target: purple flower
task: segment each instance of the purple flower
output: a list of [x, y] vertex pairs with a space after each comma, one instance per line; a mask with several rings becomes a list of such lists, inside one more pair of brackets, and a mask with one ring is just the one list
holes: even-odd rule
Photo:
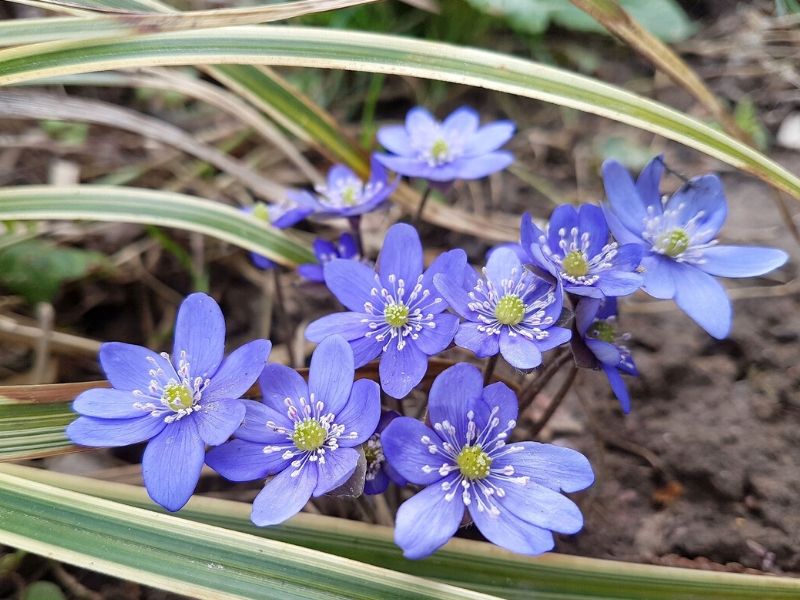
[[[262, 202], [258, 202], [254, 206], [242, 208], [243, 211], [277, 228], [282, 229], [290, 227], [307, 217], [312, 211], [310, 208], [297, 205], [291, 202], [285, 202], [281, 204], [272, 204], [268, 205]], [[267, 270], [277, 267], [276, 263], [264, 256], [251, 251], [250, 255], [252, 263], [258, 268], [263, 270]], [[287, 197], [292, 193], [287, 192]]]
[[382, 390], [394, 398], [403, 398], [420, 382], [427, 369], [428, 357], [444, 350], [451, 342], [458, 326], [458, 317], [443, 312], [448, 307], [433, 285], [433, 278], [438, 273], [463, 273], [467, 255], [461, 250], [452, 250], [439, 256], [427, 270], [423, 272], [423, 252], [418, 233], [412, 226], [400, 223], [392, 226], [388, 231], [379, 257], [376, 271], [356, 261], [335, 259], [324, 265], [325, 284], [344, 306], [351, 311], [328, 315], [311, 323], [305, 331], [309, 341], [320, 342], [330, 335], [340, 334], [352, 345], [357, 368], [380, 356], [379, 372]]
[[245, 417], [245, 406], [240, 398], [256, 380], [265, 365], [271, 346], [269, 341], [257, 340], [242, 346], [224, 359], [225, 323], [219, 307], [211, 297], [198, 292], [187, 297], [181, 305], [176, 322], [173, 354], [157, 353], [140, 346], [115, 342], [102, 344], [100, 351], [100, 363], [113, 388], [90, 389], [77, 397], [72, 408], [81, 415], [67, 427], [66, 433], [74, 443], [94, 447], [112, 447], [125, 446], [149, 440], [142, 461], [144, 484], [151, 498], [167, 510], [176, 511], [186, 503], [195, 489], [204, 460], [206, 445], [219, 445], [228, 439]]
[[565, 292], [597, 298], [628, 295], [639, 289], [642, 283], [642, 276], [636, 272], [641, 260], [643, 251], [641, 246], [633, 243], [620, 245], [609, 239], [609, 230], [601, 208], [584, 203], [578, 211], [571, 205], [561, 205], [554, 210], [545, 233], [534, 224], [529, 214], [523, 216], [521, 224], [522, 247], [529, 253], [530, 259], [535, 266], [548, 272], [562, 282]]
[[456, 345], [472, 350], [480, 359], [501, 353], [508, 363], [519, 369], [532, 369], [542, 363], [542, 352], [567, 342], [571, 336], [570, 330], [555, 325], [562, 311], [563, 295], [560, 284], [552, 285], [524, 267], [516, 253], [511, 248], [499, 248], [492, 252], [480, 278], [470, 267], [461, 272], [449, 270], [433, 277], [436, 287], [454, 310], [466, 320], [459, 325], [455, 338]]
[[360, 455], [356, 447], [367, 441], [374, 432], [380, 416], [380, 393], [377, 383], [363, 378], [354, 383], [353, 353], [346, 341], [338, 336], [332, 336], [319, 345], [312, 356], [307, 383], [294, 369], [276, 364], [268, 364], [259, 379], [263, 394], [263, 402], [245, 401], [246, 413], [242, 426], [235, 432], [233, 440], [210, 451], [206, 458], [207, 464], [227, 479], [234, 481], [250, 481], [272, 476], [254, 501], [251, 518], [259, 526], [279, 524], [299, 512], [312, 496], [317, 497], [331, 491], [345, 483], [354, 474]]
[[722, 245], [715, 239], [727, 215], [727, 203], [720, 179], [715, 174], [692, 178], [667, 200], [662, 200], [658, 187], [665, 167], [660, 156], [650, 161], [635, 183], [620, 163], [610, 160], [603, 163], [603, 175], [608, 202], [604, 209], [610, 229], [620, 243], [635, 243], [643, 247], [644, 291], [659, 299], [674, 299], [678, 306], [713, 337], [720, 339], [728, 335], [731, 324], [731, 305], [723, 287], [713, 276], [746, 277], [761, 275], [779, 267], [786, 262], [788, 255], [783, 251], [771, 248]]
[[449, 540], [460, 526], [466, 507], [477, 528], [490, 541], [511, 551], [533, 555], [553, 549], [552, 531], [572, 534], [582, 529], [583, 519], [577, 506], [559, 491], [574, 492], [590, 486], [594, 478], [591, 466], [583, 455], [571, 449], [532, 442], [506, 443], [516, 423], [518, 408], [516, 395], [503, 382], [484, 387], [482, 375], [476, 367], [462, 363], [449, 368], [436, 378], [431, 389], [428, 408], [431, 427], [409, 417], [396, 418], [382, 433], [383, 451], [392, 466], [410, 482], [426, 488], [400, 506], [396, 519], [395, 540], [407, 558], [418, 559], [429, 555]]
[[390, 183], [385, 168], [373, 158], [371, 162], [371, 178], [365, 183], [347, 166], [340, 164], [333, 166], [328, 173], [326, 185], [316, 187], [316, 195], [304, 190], [293, 191], [288, 194], [289, 198], [300, 206], [305, 207], [316, 216], [321, 218], [356, 217], [374, 210], [390, 197], [399, 184], [399, 177]]
[[383, 410], [375, 432], [364, 445], [364, 449], [367, 462], [367, 468], [364, 489], [364, 493], [370, 495], [384, 493], [391, 480], [401, 487], [407, 484], [406, 480], [396, 472], [392, 466], [387, 462], [382, 448], [381, 437], [383, 431], [394, 419], [400, 417], [400, 414], [394, 411]]
[[323, 268], [325, 264], [336, 258], [353, 260], [361, 262], [362, 260], [358, 250], [358, 246], [352, 235], [345, 233], [340, 236], [337, 244], [318, 238], [313, 244], [313, 249], [318, 262], [300, 265], [298, 266], [297, 270], [300, 275], [307, 280], [320, 283], [324, 282], [324, 275]]
[[378, 131], [377, 139], [391, 154], [375, 154], [376, 158], [386, 167], [402, 175], [422, 178], [435, 182], [448, 182], [459, 179], [478, 179], [505, 168], [513, 162], [513, 156], [510, 152], [497, 150], [512, 137], [515, 127], [511, 121], [499, 121], [480, 127], [480, 119], [477, 112], [467, 107], [458, 108], [440, 124], [425, 108], [417, 107], [407, 113], [405, 125], [384, 126]]
[[593, 356], [594, 367], [602, 369], [608, 379], [613, 392], [619, 401], [624, 413], [629, 413], [631, 406], [630, 397], [620, 373], [638, 377], [638, 371], [633, 361], [630, 351], [625, 344], [628, 338], [627, 334], [620, 334], [617, 329], [617, 311], [616, 298], [605, 299], [583, 298], [577, 304], [575, 316], [576, 320], [575, 324], [579, 337], [574, 341], [583, 343]]

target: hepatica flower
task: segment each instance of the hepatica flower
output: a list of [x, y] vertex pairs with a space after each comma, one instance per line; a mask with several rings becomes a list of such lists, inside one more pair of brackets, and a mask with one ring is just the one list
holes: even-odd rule
[[642, 277], [636, 271], [641, 261], [643, 252], [642, 247], [634, 243], [621, 245], [610, 239], [609, 230], [601, 208], [586, 204], [578, 210], [569, 205], [561, 205], [554, 210], [545, 233], [534, 224], [529, 214], [523, 216], [521, 224], [522, 247], [528, 252], [534, 265], [544, 270], [560, 280], [566, 292], [578, 295], [598, 298], [627, 295], [636, 291], [642, 285]]
[[158, 353], [139, 346], [115, 342], [103, 344], [100, 350], [100, 363], [113, 388], [92, 389], [80, 394], [73, 403], [73, 409], [81, 415], [67, 427], [66, 434], [76, 444], [97, 447], [117, 447], [148, 441], [142, 460], [144, 484], [151, 498], [167, 510], [176, 511], [186, 503], [196, 487], [204, 460], [206, 445], [219, 445], [228, 439], [245, 417], [245, 406], [240, 398], [256, 380], [265, 365], [271, 346], [267, 340], [256, 340], [241, 347], [224, 359], [225, 324], [221, 311], [213, 299], [201, 292], [188, 296], [179, 309], [176, 323], [173, 354]]
[[297, 269], [298, 273], [304, 278], [310, 281], [320, 283], [324, 282], [324, 277], [323, 266], [332, 260], [337, 258], [350, 260], [361, 261], [361, 257], [358, 250], [358, 246], [352, 235], [345, 233], [340, 236], [339, 240], [335, 243], [319, 238], [313, 242], [313, 250], [318, 262], [300, 265]]
[[454, 340], [457, 345], [471, 350], [480, 358], [492, 356], [500, 352], [508, 363], [519, 369], [531, 369], [542, 363], [542, 352], [569, 341], [571, 334], [570, 330], [555, 325], [561, 313], [563, 300], [560, 284], [552, 285], [525, 268], [514, 250], [501, 246], [492, 252], [480, 278], [471, 267], [460, 272], [451, 269], [436, 275], [434, 281], [437, 288], [453, 309], [465, 319], [459, 326]]
[[774, 248], [720, 245], [716, 237], [727, 215], [727, 203], [720, 179], [715, 175], [705, 175], [691, 179], [667, 200], [661, 198], [659, 187], [664, 168], [661, 157], [656, 157], [645, 168], [635, 183], [620, 163], [610, 160], [603, 163], [603, 175], [608, 202], [604, 208], [612, 233], [622, 243], [637, 243], [645, 250], [642, 262], [644, 279], [643, 288], [648, 294], [661, 299], [674, 299], [677, 305], [712, 336], [721, 339], [728, 335], [731, 324], [731, 306], [724, 289], [714, 277], [750, 277], [764, 274], [783, 265], [789, 256], [784, 252]]
[[400, 417], [399, 412], [383, 410], [375, 432], [364, 445], [364, 449], [367, 465], [365, 478], [364, 493], [370, 495], [383, 493], [387, 488], [391, 480], [400, 486], [405, 486], [407, 482], [394, 469], [387, 461], [384, 454], [381, 439], [384, 429], [396, 418]]
[[[280, 204], [272, 204], [268, 205], [262, 202], [260, 202], [251, 207], [247, 207], [242, 209], [246, 213], [251, 214], [256, 218], [280, 229], [288, 228], [294, 225], [311, 214], [312, 210], [307, 207], [297, 205], [291, 202], [287, 202]], [[275, 268], [277, 264], [266, 257], [253, 252], [250, 253], [252, 263], [258, 268], [264, 270]]]
[[278, 524], [299, 512], [312, 496], [320, 496], [344, 484], [354, 473], [360, 456], [356, 447], [367, 441], [374, 432], [380, 416], [380, 393], [377, 383], [363, 378], [354, 383], [353, 353], [346, 341], [337, 335], [328, 338], [318, 346], [311, 359], [308, 383], [294, 370], [282, 365], [270, 364], [264, 370], [260, 378], [264, 402], [246, 401], [246, 416], [243, 424], [234, 434], [234, 440], [213, 449], [207, 455], [207, 464], [231, 481], [249, 481], [273, 476], [254, 500], [251, 519], [254, 523], [262, 526]]
[[376, 209], [392, 194], [399, 184], [399, 179], [390, 182], [385, 167], [373, 158], [371, 162], [371, 173], [368, 181], [363, 181], [347, 166], [340, 164], [333, 166], [328, 173], [326, 184], [315, 188], [316, 194], [305, 191], [291, 191], [288, 197], [301, 206], [306, 207], [316, 216], [321, 218], [356, 217]]
[[396, 519], [395, 540], [407, 558], [417, 559], [429, 555], [449, 540], [461, 524], [465, 508], [483, 535], [495, 544], [516, 552], [533, 555], [551, 550], [554, 544], [552, 532], [575, 533], [581, 529], [584, 520], [577, 506], [559, 491], [574, 492], [588, 487], [594, 479], [591, 467], [583, 455], [567, 448], [532, 442], [511, 443], [507, 439], [515, 426], [518, 411], [516, 395], [504, 384], [496, 383], [484, 388], [481, 372], [472, 365], [461, 363], [449, 368], [436, 378], [430, 392], [428, 409], [431, 427], [411, 418], [401, 417], [392, 421], [382, 434], [383, 451], [391, 464], [407, 481], [426, 487], [400, 506]]
[[509, 121], [499, 121], [482, 126], [477, 112], [467, 107], [459, 108], [440, 123], [424, 108], [417, 107], [409, 111], [404, 125], [385, 126], [378, 131], [377, 138], [389, 153], [378, 153], [374, 156], [386, 167], [402, 175], [422, 178], [434, 182], [448, 182], [459, 179], [469, 180], [478, 179], [505, 168], [513, 162], [513, 156], [510, 152], [498, 150], [513, 136], [515, 125]]
[[415, 228], [403, 223], [392, 225], [387, 233], [375, 271], [364, 264], [351, 260], [335, 259], [324, 265], [325, 282], [329, 289], [350, 312], [331, 314], [312, 322], [305, 331], [309, 341], [320, 342], [330, 335], [341, 334], [352, 346], [357, 368], [380, 356], [379, 374], [382, 389], [393, 398], [403, 398], [420, 382], [426, 371], [429, 357], [442, 351], [450, 344], [458, 326], [458, 317], [444, 312], [448, 305], [433, 285], [434, 274], [444, 272], [463, 273], [467, 255], [461, 250], [452, 250], [439, 256], [427, 270], [423, 272], [423, 254], [420, 240]]
[[576, 321], [575, 325], [581, 340], [593, 355], [597, 367], [603, 370], [615, 395], [620, 403], [623, 412], [627, 414], [631, 407], [630, 397], [621, 374], [638, 376], [638, 372], [626, 343], [628, 336], [619, 332], [617, 326], [617, 308], [615, 298], [607, 299], [583, 298], [578, 302], [575, 313]]

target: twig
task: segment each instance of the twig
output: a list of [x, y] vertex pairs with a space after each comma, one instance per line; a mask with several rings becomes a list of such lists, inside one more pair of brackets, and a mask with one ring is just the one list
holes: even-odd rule
[[49, 302], [41, 302], [36, 305], [36, 312], [41, 334], [36, 344], [34, 363], [32, 371], [32, 383], [35, 384], [47, 383], [46, 376], [50, 360], [50, 353], [52, 333], [54, 317], [54, 308]]
[[49, 560], [49, 566], [50, 570], [54, 576], [70, 593], [73, 596], [79, 600], [104, 600], [105, 596], [88, 588], [79, 582], [73, 575], [66, 571], [62, 565], [54, 560]]
[[261, 295], [260, 336], [264, 339], [269, 339], [271, 334], [273, 311], [274, 306], [273, 301], [272, 279], [266, 272], [262, 272], [261, 291]]
[[412, 223], [415, 227], [419, 226], [422, 220], [422, 216], [426, 205], [429, 199], [433, 189], [429, 182], [421, 198], [416, 212]]
[[531, 437], [537, 436], [547, 424], [563, 401], [575, 381], [578, 369], [573, 363], [570, 370], [561, 386], [558, 390], [548, 406], [543, 415], [533, 426], [530, 432]]
[[484, 373], [484, 386], [489, 385], [495, 370], [499, 357], [499, 353], [490, 357], [487, 362], [485, 366]]
[[542, 390], [562, 366], [571, 359], [571, 355], [567, 351], [559, 356], [552, 362], [543, 369], [532, 383], [520, 396], [519, 400], [520, 410], [524, 410], [535, 398]]

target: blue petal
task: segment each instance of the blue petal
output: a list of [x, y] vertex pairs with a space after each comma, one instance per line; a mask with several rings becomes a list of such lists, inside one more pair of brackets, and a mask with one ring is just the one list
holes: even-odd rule
[[[437, 472], [443, 461], [441, 456], [432, 455], [427, 448], [432, 442], [442, 447], [439, 435], [419, 421], [408, 417], [398, 417], [391, 422], [381, 434], [381, 442], [384, 454], [388, 462], [398, 474], [411, 483], [422, 485], [427, 485], [440, 480], [442, 476]], [[423, 442], [423, 437], [430, 441]]]
[[317, 471], [315, 463], [307, 462], [301, 469], [298, 474], [292, 477], [296, 470], [290, 466], [279, 473], [265, 484], [263, 489], [254, 500], [251, 519], [257, 526], [266, 526], [278, 524], [297, 514], [303, 508], [310, 498], [317, 483]]
[[419, 336], [415, 341], [417, 348], [426, 354], [431, 356], [440, 353], [449, 346], [459, 326], [459, 318], [451, 314], [439, 314], [434, 316], [432, 323], [435, 324], [435, 327], [426, 326], [419, 332]]
[[669, 200], [664, 210], [677, 212], [677, 219], [679, 223], [685, 224], [692, 220], [696, 223], [698, 231], [693, 237], [693, 243], [705, 243], [714, 239], [721, 228], [727, 216], [727, 203], [721, 181], [717, 175], [706, 175], [692, 179], [681, 187]]
[[557, 326], [553, 326], [547, 329], [549, 336], [541, 340], [537, 340], [536, 344], [540, 352], [544, 352], [566, 343], [570, 341], [572, 333], [571, 330]]
[[467, 143], [464, 148], [464, 155], [469, 156], [477, 156], [494, 151], [502, 146], [511, 139], [515, 132], [515, 124], [510, 121], [498, 121], [479, 128]]
[[[639, 236], [643, 230], [644, 224], [647, 217], [645, 206], [628, 171], [619, 162], [612, 160], [606, 160], [602, 166], [602, 171], [605, 189], [607, 197], [614, 214], [625, 228]], [[627, 243], [627, 240], [620, 239], [612, 227], [612, 230], [620, 243]]]
[[324, 273], [323, 266], [319, 264], [308, 263], [297, 266], [297, 273], [304, 279], [317, 283], [324, 283]]
[[365, 313], [353, 312], [342, 312], [324, 316], [310, 323], [305, 330], [305, 335], [308, 340], [315, 342], [320, 342], [326, 338], [333, 335], [339, 335], [349, 341], [355, 340], [363, 337], [369, 330], [368, 323], [370, 315]]
[[383, 469], [379, 469], [374, 475], [373, 479], [365, 478], [364, 489], [364, 494], [369, 495], [375, 495], [383, 493], [387, 489], [390, 482], [390, 478]]
[[537, 555], [552, 550], [554, 546], [554, 539], [551, 532], [524, 521], [507, 510], [501, 510], [499, 514], [495, 515], [486, 510], [481, 510], [477, 502], [473, 501], [469, 506], [469, 511], [478, 530], [491, 542], [510, 551], [527, 555]]
[[560, 246], [562, 235], [569, 240], [572, 238], [571, 231], [578, 228], [579, 221], [578, 217], [578, 213], [572, 205], [562, 204], [557, 207], [552, 213], [549, 221], [547, 233], [547, 242], [551, 250], [557, 254], [562, 256], [566, 253]]
[[336, 246], [331, 242], [322, 238], [318, 238], [313, 241], [312, 247], [317, 260], [321, 262], [327, 259], [338, 257], [338, 252]]
[[587, 252], [588, 256], [592, 257], [598, 254], [607, 243], [609, 239], [609, 230], [602, 209], [597, 206], [589, 204], [584, 204], [580, 206], [578, 214], [578, 227], [581, 234], [588, 234], [589, 244]]
[[251, 261], [256, 268], [263, 270], [267, 270], [275, 268], [279, 265], [266, 257], [251, 251], [250, 256]]
[[340, 437], [339, 442], [339, 447], [354, 447], [367, 441], [377, 429], [381, 413], [380, 388], [376, 382], [366, 379], [360, 379], [353, 384], [351, 393], [346, 405], [336, 414], [334, 422], [345, 427], [344, 436], [356, 434], [351, 438]]
[[476, 409], [483, 392], [483, 375], [477, 367], [466, 363], [459, 363], [448, 368], [436, 377], [431, 387], [428, 406], [430, 422], [434, 424], [448, 422], [456, 428], [455, 439], [459, 441], [466, 440], [467, 424], [468, 424], [467, 413]]
[[496, 432], [509, 427], [513, 428], [512, 423], [516, 423], [518, 415], [518, 402], [516, 394], [504, 383], [498, 382], [488, 385], [483, 391], [482, 398], [483, 402], [478, 404], [482, 404], [489, 410], [485, 414], [486, 418], [482, 419], [476, 418], [476, 424], [480, 431], [488, 422], [488, 416], [492, 415], [499, 420]]
[[416, 229], [408, 224], [398, 223], [388, 229], [378, 259], [378, 267], [382, 285], [392, 293], [398, 288], [400, 279], [404, 282], [406, 293], [410, 294], [423, 270], [423, 256], [421, 243]]
[[631, 407], [631, 403], [629, 394], [626, 386], [618, 370], [613, 366], [603, 365], [602, 368], [615, 395], [620, 403], [622, 410], [625, 414], [629, 414]]
[[578, 532], [583, 526], [583, 517], [578, 507], [564, 495], [545, 486], [540, 485], [531, 480], [524, 484], [520, 484], [512, 480], [497, 483], [506, 493], [502, 496], [494, 496], [495, 500], [499, 505], [501, 512], [508, 511], [523, 520], [539, 527], [562, 533], [572, 534]]
[[[278, 450], [268, 453], [264, 453], [264, 445], [236, 439], [209, 450], [206, 456], [206, 464], [226, 479], [236, 482], [241, 482], [259, 480], [288, 468], [290, 460], [282, 459], [282, 451]], [[289, 443], [287, 449], [294, 448]]]
[[633, 232], [626, 228], [614, 212], [608, 203], [603, 203], [601, 206], [608, 226], [614, 238], [619, 244], [635, 244], [646, 245], [641, 236], [641, 230]]
[[470, 299], [468, 295], [468, 291], [457, 282], [460, 277], [457, 273], [439, 273], [434, 278], [434, 284], [439, 293], [453, 310], [465, 318], [477, 319], [477, 313], [469, 308]]
[[532, 369], [540, 365], [542, 361], [541, 353], [536, 343], [521, 335], [510, 335], [508, 329], [504, 328], [500, 335], [500, 351], [503, 357], [508, 363], [516, 368], [524, 370]]
[[177, 511], [185, 505], [196, 488], [205, 458], [205, 445], [199, 435], [194, 419], [185, 417], [180, 420], [165, 427], [163, 431], [149, 442], [142, 457], [142, 474], [145, 486], [150, 497], [157, 503], [169, 511]]
[[327, 187], [330, 189], [334, 189], [346, 185], [348, 181], [355, 179], [360, 180], [352, 169], [343, 164], [336, 164], [328, 171], [327, 178]]
[[731, 325], [732, 311], [730, 302], [722, 285], [711, 276], [690, 265], [675, 263], [675, 279], [676, 289], [675, 302], [692, 319], [712, 336], [718, 339], [724, 339], [729, 333]]
[[216, 446], [226, 441], [241, 424], [245, 416], [245, 407], [242, 401], [237, 399], [220, 399], [209, 401], [201, 400], [201, 410], [194, 413], [193, 417], [196, 423], [199, 435], [206, 444]]
[[272, 344], [266, 340], [255, 340], [238, 348], [224, 360], [209, 384], [202, 393], [202, 402], [224, 398], [240, 398], [256, 381], [266, 365], [268, 356], [271, 350]]
[[496, 355], [499, 351], [499, 335], [487, 333], [478, 329], [482, 324], [475, 322], [462, 322], [459, 327], [454, 339], [457, 346], [471, 350], [479, 358], [485, 358]]
[[[431, 166], [426, 162], [414, 156], [409, 157], [375, 153], [375, 158], [388, 169], [405, 176], [410, 177], [430, 178], [436, 175], [439, 167]], [[449, 174], [449, 179], [452, 180], [455, 172]]]
[[184, 352], [186, 353], [186, 360], [191, 366], [190, 371], [192, 378], [197, 377], [209, 378], [214, 374], [223, 359], [225, 338], [225, 324], [221, 309], [211, 296], [201, 293], [190, 294], [184, 301], [179, 309], [175, 326], [174, 346], [172, 357], [173, 365], [178, 368]]
[[141, 408], [135, 408], [133, 405], [147, 400], [135, 396], [129, 391], [104, 388], [94, 388], [81, 393], [72, 404], [72, 409], [83, 416], [96, 417], [108, 419], [128, 419], [142, 416], [146, 414]]
[[503, 290], [502, 281], [511, 278], [515, 274], [519, 274], [522, 268], [520, 261], [517, 255], [513, 250], [506, 248], [498, 248], [488, 259], [485, 269], [486, 276], [498, 290]]
[[[512, 153], [504, 151], [497, 151], [470, 158], [462, 158], [450, 163], [450, 167], [455, 170], [455, 179], [470, 180], [479, 179], [504, 169], [513, 163], [515, 157]], [[444, 181], [454, 178], [448, 175], [439, 175], [439, 181]]]
[[674, 299], [676, 287], [675, 280], [676, 262], [672, 259], [656, 254], [644, 256], [641, 263], [643, 270], [643, 290], [650, 295], [659, 299]]
[[546, 239], [544, 232], [535, 225], [531, 216], [528, 212], [525, 212], [521, 218], [520, 229], [520, 244], [522, 248], [526, 253], [530, 253], [531, 246], [538, 246], [542, 238]]
[[244, 418], [242, 423], [235, 433], [236, 438], [264, 445], [279, 445], [287, 442], [287, 435], [276, 431], [266, 424], [271, 422], [278, 426], [293, 431], [294, 423], [288, 418], [285, 406], [281, 406], [282, 410], [278, 411], [260, 402], [249, 400], [242, 400], [245, 410]]
[[642, 285], [643, 281], [643, 276], [637, 273], [611, 270], [600, 274], [600, 279], [595, 283], [596, 287], [600, 289], [605, 296], [610, 297], [624, 296], [635, 293]]
[[308, 385], [309, 393], [315, 395], [315, 401], [324, 403], [325, 411], [337, 414], [347, 403], [353, 384], [355, 370], [352, 350], [346, 340], [340, 336], [331, 336], [324, 339], [315, 350], [312, 356], [310, 364]]
[[[445, 499], [446, 493], [438, 483], [426, 488], [401, 505], [397, 513], [395, 528], [395, 543], [402, 548], [405, 557], [411, 559], [419, 559], [430, 555], [449, 540], [456, 532], [461, 522], [464, 511], [464, 505], [458, 490], [450, 500]], [[455, 475], [450, 475], [449, 480], [455, 480]]]
[[654, 215], [659, 215], [663, 213], [660, 190], [660, 182], [662, 178], [664, 170], [663, 155], [658, 155], [649, 161], [640, 174], [635, 184], [638, 193], [646, 208], [652, 211]]
[[546, 444], [535, 442], [520, 442], [512, 445], [522, 447], [523, 451], [508, 454], [495, 460], [497, 467], [513, 466], [516, 475], [529, 477], [533, 482], [556, 491], [561, 490], [567, 493], [577, 492], [590, 486], [594, 481], [594, 475], [590, 463], [583, 454], [574, 450], [552, 444]]
[[148, 414], [142, 417], [127, 419], [106, 419], [90, 417], [80, 417], [73, 421], [66, 429], [66, 435], [73, 443], [85, 446], [96, 447], [121, 447], [145, 441], [159, 434], [164, 428], [166, 424], [161, 417], [153, 417]]
[[411, 139], [425, 138], [429, 137], [432, 131], [436, 129], [438, 123], [427, 109], [420, 107], [414, 107], [406, 114], [405, 126]]
[[384, 392], [393, 398], [401, 399], [408, 395], [413, 388], [421, 381], [427, 369], [428, 363], [428, 356], [420, 350], [411, 342], [407, 343], [402, 350], [398, 350], [396, 340], [392, 340], [381, 359], [379, 366], [379, 371], [381, 386]]
[[359, 458], [359, 452], [353, 448], [341, 447], [335, 450], [326, 452], [323, 463], [320, 459], [317, 463], [318, 478], [317, 483], [312, 496], [317, 497], [327, 493], [345, 483], [355, 471]]
[[600, 340], [588, 338], [585, 341], [590, 350], [601, 363], [606, 366], [616, 367], [620, 362], [622, 358], [619, 350], [614, 344]]
[[589, 298], [581, 298], [578, 303], [575, 312], [575, 323], [576, 329], [580, 336], [584, 336], [596, 317], [602, 303], [601, 299]]
[[152, 377], [149, 372], [157, 367], [164, 372], [164, 376], [160, 378], [164, 384], [170, 378], [177, 378], [170, 362], [157, 353], [141, 346], [117, 342], [111, 342], [100, 345], [99, 358], [102, 368], [113, 388], [124, 390], [139, 390], [146, 393]]
[[644, 253], [644, 247], [639, 244], [624, 244], [618, 247], [617, 253], [612, 260], [615, 270], [630, 271], [634, 271], [640, 266]]
[[309, 388], [302, 376], [295, 370], [281, 364], [268, 364], [262, 372], [259, 378], [259, 382], [263, 397], [264, 404], [273, 410], [282, 414], [286, 414], [286, 406], [283, 400], [290, 398], [295, 401], [302, 397], [308, 400], [309, 396]]
[[383, 347], [383, 343], [378, 341], [373, 337], [363, 337], [350, 341], [354, 356], [354, 363], [356, 368], [360, 368], [379, 356], [382, 352]]
[[435, 277], [439, 275], [448, 276], [462, 277], [467, 266], [467, 260], [466, 253], [460, 249], [454, 249], [439, 255], [433, 262], [428, 269], [424, 272], [422, 282], [423, 289], [431, 291], [425, 306], [425, 312], [430, 312], [434, 314], [444, 311], [448, 305], [441, 299], [437, 302], [437, 298], [442, 298], [434, 284]]
[[781, 250], [772, 248], [718, 245], [709, 248], [703, 251], [702, 260], [696, 266], [710, 275], [729, 277], [748, 277], [762, 275], [780, 267], [788, 260], [788, 254]]
[[406, 156], [415, 156], [415, 151], [405, 127], [401, 125], [391, 125], [382, 127], [377, 131], [377, 138], [380, 144], [387, 150], [397, 155]]
[[356, 312], [363, 311], [365, 302], [373, 300], [371, 293], [377, 286], [376, 276], [373, 270], [362, 263], [356, 261], [344, 259], [334, 259], [323, 266], [326, 285], [342, 304], [349, 309]]
[[468, 139], [477, 131], [480, 123], [479, 113], [470, 107], [465, 106], [457, 109], [444, 119], [442, 124], [442, 128], [447, 137], [451, 136], [455, 138]]

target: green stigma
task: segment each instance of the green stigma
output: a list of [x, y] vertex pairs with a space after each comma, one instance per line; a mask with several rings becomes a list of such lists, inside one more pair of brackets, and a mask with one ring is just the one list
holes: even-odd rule
[[688, 235], [683, 229], [674, 229], [660, 239], [659, 243], [665, 254], [671, 257], [676, 257], [680, 255], [689, 248], [690, 240]]
[[456, 462], [461, 472], [467, 480], [478, 480], [486, 478], [489, 475], [492, 461], [488, 454], [478, 445], [474, 446], [465, 446], [459, 453], [456, 458]]
[[365, 444], [363, 448], [366, 461], [369, 464], [375, 463], [382, 455], [382, 449], [379, 442], [372, 444]]
[[261, 202], [257, 202], [254, 206], [252, 213], [253, 216], [258, 219], [265, 222], [270, 223], [271, 221], [267, 204]]
[[571, 277], [580, 277], [585, 276], [588, 272], [588, 263], [583, 253], [579, 251], [571, 251], [565, 255], [562, 264], [565, 273]]
[[397, 304], [391, 304], [386, 306], [384, 313], [385, 322], [392, 327], [397, 328], [404, 326], [408, 323], [409, 308], [401, 302]]
[[516, 295], [509, 294], [502, 297], [496, 304], [494, 313], [499, 322], [505, 325], [509, 325], [513, 326], [518, 324], [523, 320], [525, 312], [525, 306], [521, 298]]
[[446, 141], [440, 138], [433, 143], [431, 150], [431, 155], [434, 160], [438, 162], [444, 161], [448, 157], [449, 151], [449, 147]]
[[606, 320], [598, 320], [592, 324], [588, 332], [589, 336], [602, 341], [610, 343], [615, 343], [616, 337], [616, 332], [614, 326]]
[[191, 408], [194, 403], [193, 393], [183, 384], [175, 383], [169, 383], [164, 387], [162, 395], [162, 400], [174, 411]]
[[354, 186], [347, 186], [341, 193], [341, 199], [343, 204], [347, 206], [352, 206], [356, 204], [358, 200], [357, 191]]
[[304, 451], [311, 451], [316, 450], [323, 445], [327, 437], [327, 432], [321, 424], [317, 420], [311, 419], [307, 419], [297, 424], [292, 436], [292, 440], [297, 449]]

